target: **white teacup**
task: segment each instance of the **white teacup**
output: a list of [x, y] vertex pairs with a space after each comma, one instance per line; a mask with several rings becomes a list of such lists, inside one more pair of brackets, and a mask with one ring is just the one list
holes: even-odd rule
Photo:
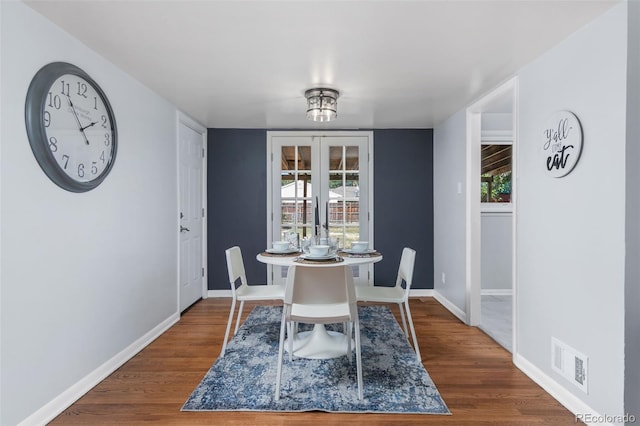
[[289, 242], [287, 241], [273, 241], [272, 244], [272, 248], [277, 251], [286, 251], [289, 247]]
[[351, 245], [351, 250], [354, 252], [363, 252], [367, 250], [368, 246], [368, 242], [366, 241], [353, 241]]
[[310, 250], [310, 255], [313, 256], [319, 257], [320, 256], [325, 256], [327, 255], [329, 250], [329, 246], [327, 245], [314, 245], [316, 246], [312, 246], [308, 249]]

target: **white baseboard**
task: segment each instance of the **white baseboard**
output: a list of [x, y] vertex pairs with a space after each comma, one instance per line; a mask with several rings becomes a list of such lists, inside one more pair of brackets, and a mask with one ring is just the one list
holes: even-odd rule
[[20, 426], [43, 425], [48, 423], [113, 372], [133, 357], [173, 325], [179, 321], [180, 317], [179, 313], [175, 313], [119, 353], [63, 392], [41, 408], [19, 423]]
[[[614, 426], [614, 423], [606, 423], [601, 420], [605, 418], [599, 414], [580, 399], [519, 354], [514, 354], [513, 359], [514, 365], [540, 386], [548, 393], [578, 418], [588, 425], [609, 425]], [[459, 318], [462, 322], [466, 323], [466, 314], [454, 304], [436, 290], [433, 290], [433, 297], [454, 315]], [[598, 422], [591, 423], [586, 420], [593, 419]]]
[[207, 295], [207, 297], [212, 298], [231, 298], [232, 296], [231, 290], [208, 290]]
[[432, 289], [411, 289], [409, 292], [409, 297], [433, 297], [434, 295], [434, 290]]
[[[207, 290], [207, 298], [232, 298], [231, 290]], [[434, 297], [434, 290], [430, 289], [411, 289], [409, 295], [411, 297]]]
[[466, 313], [459, 308], [440, 293], [436, 290], [433, 290], [433, 297], [454, 315], [464, 323], [466, 324]]
[[513, 294], [513, 290], [511, 289], [483, 289], [482, 288], [481, 293], [482, 296], [486, 295], [501, 296], [512, 296]]
[[603, 417], [556, 381], [519, 354], [514, 354], [513, 361], [517, 367], [578, 418], [579, 417], [585, 423], [589, 425], [609, 425], [613, 426], [613, 423], [608, 423], [600, 421], [596, 423], [589, 423], [584, 419], [603, 419]]

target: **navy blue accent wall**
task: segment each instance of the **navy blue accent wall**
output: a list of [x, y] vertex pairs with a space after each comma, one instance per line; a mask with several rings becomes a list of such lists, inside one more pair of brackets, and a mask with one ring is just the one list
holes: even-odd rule
[[266, 183], [266, 130], [246, 129], [208, 129], [207, 183], [208, 187], [208, 289], [213, 290], [230, 290], [224, 250], [238, 244], [242, 251], [247, 278], [250, 283], [266, 283], [266, 265], [258, 263], [255, 258], [256, 254], [264, 250], [267, 236], [266, 221], [267, 192]]
[[[374, 181], [375, 247], [384, 253], [384, 259], [375, 265], [375, 282], [394, 284], [402, 248], [408, 246], [417, 251], [414, 275], [414, 288], [433, 288], [433, 166], [432, 149], [433, 133], [431, 129], [391, 129], [387, 130], [374, 130]], [[255, 261], [255, 255], [266, 248], [266, 172], [266, 129], [208, 129], [208, 289], [213, 290], [228, 290], [229, 286], [224, 250], [234, 245], [241, 246], [248, 282], [253, 283], [266, 283], [266, 266]]]
[[433, 129], [386, 129], [374, 131], [374, 228], [375, 248], [384, 254], [384, 259], [375, 265], [375, 282], [382, 284], [394, 284], [403, 247], [409, 247], [416, 250], [416, 256], [412, 288], [433, 289]]

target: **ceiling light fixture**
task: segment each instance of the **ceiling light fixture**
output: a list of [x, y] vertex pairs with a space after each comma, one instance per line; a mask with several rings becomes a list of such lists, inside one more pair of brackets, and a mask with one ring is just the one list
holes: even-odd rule
[[331, 121], [337, 118], [337, 99], [340, 93], [336, 90], [325, 88], [313, 88], [315, 89], [310, 89], [305, 92], [305, 97], [307, 100], [307, 118], [313, 121], [326, 122]]

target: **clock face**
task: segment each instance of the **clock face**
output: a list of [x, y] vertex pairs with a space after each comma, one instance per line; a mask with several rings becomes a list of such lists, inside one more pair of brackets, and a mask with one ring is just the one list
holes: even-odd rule
[[108, 100], [99, 86], [83, 71], [73, 65], [64, 63], [54, 63], [46, 66], [38, 72], [32, 81], [27, 97], [26, 110], [26, 121], [29, 140], [35, 156], [45, 173], [57, 184], [63, 188], [75, 192], [84, 192], [94, 188], [102, 182], [113, 166], [117, 150], [117, 136], [114, 116]]

